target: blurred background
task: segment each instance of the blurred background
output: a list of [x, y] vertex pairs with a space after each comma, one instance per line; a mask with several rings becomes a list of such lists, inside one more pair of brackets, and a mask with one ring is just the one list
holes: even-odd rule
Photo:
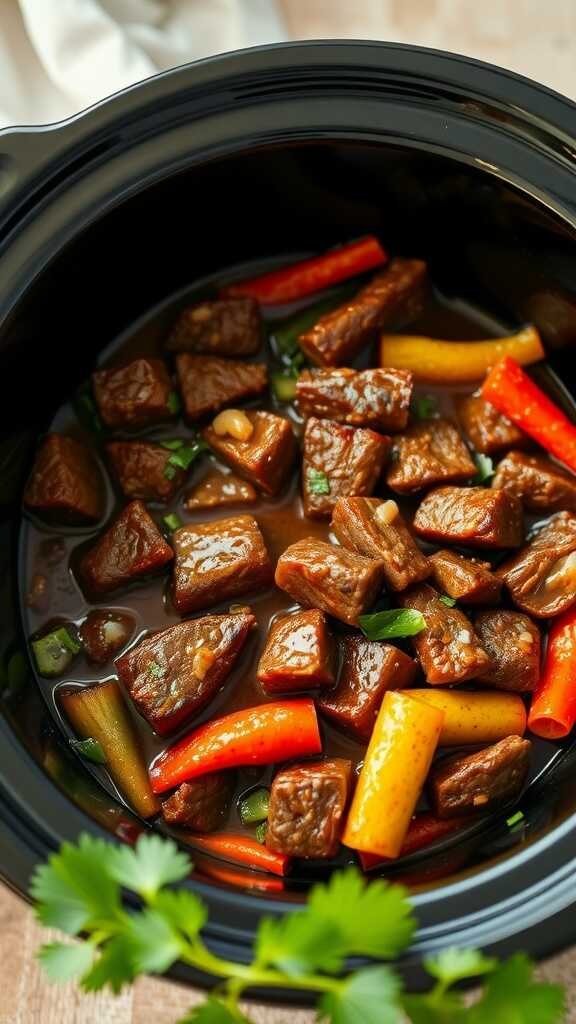
[[287, 39], [347, 37], [393, 40], [446, 49], [496, 63], [536, 79], [576, 99], [576, 0], [426, 0], [0, 0], [0, 126], [49, 122], [70, 115], [109, 94], [157, 72], [194, 59], [240, 47]]

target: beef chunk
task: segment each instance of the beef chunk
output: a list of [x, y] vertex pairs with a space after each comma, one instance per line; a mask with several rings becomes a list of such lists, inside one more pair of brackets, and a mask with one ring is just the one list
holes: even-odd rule
[[489, 455], [497, 454], [510, 448], [526, 443], [528, 439], [526, 435], [491, 404], [479, 395], [472, 395], [456, 399], [455, 403], [459, 421], [466, 436], [477, 451]]
[[367, 742], [370, 738], [385, 691], [392, 689], [404, 689], [410, 686], [414, 678], [416, 666], [413, 660], [402, 651], [389, 644], [372, 642], [357, 636], [346, 636], [341, 639], [342, 665], [336, 689], [320, 697], [316, 702], [318, 708], [329, 720], [361, 742]]
[[185, 500], [185, 508], [191, 511], [242, 504], [253, 504], [257, 499], [257, 493], [252, 484], [237, 477], [231, 473], [225, 474], [219, 471], [210, 471], [191, 491]]
[[434, 810], [438, 817], [445, 819], [466, 815], [476, 811], [487, 812], [517, 798], [521, 791], [528, 773], [531, 743], [517, 736], [509, 736], [498, 743], [477, 753], [444, 761], [433, 767], [430, 777], [430, 792]]
[[297, 444], [291, 424], [287, 419], [267, 412], [259, 411], [250, 411], [245, 413], [253, 426], [253, 433], [247, 441], [241, 441], [229, 436], [218, 436], [211, 425], [202, 432], [205, 439], [214, 451], [235, 470], [266, 494], [271, 495], [277, 494], [291, 471], [297, 452]]
[[267, 369], [264, 364], [248, 363], [230, 359], [181, 353], [175, 358], [180, 390], [183, 398], [185, 414], [188, 421], [192, 422], [224, 408], [260, 394], [267, 389]]
[[498, 577], [492, 572], [490, 563], [465, 557], [447, 549], [443, 549], [429, 556], [433, 579], [438, 588], [454, 599], [469, 604], [493, 604], [498, 602], [502, 584]]
[[31, 475], [24, 493], [24, 505], [38, 513], [51, 515], [66, 522], [96, 521], [103, 515], [105, 506], [105, 495], [101, 472], [90, 450], [73, 438], [52, 432], [43, 441], [36, 455]]
[[525, 508], [537, 511], [556, 511], [565, 510], [576, 511], [576, 478], [559, 467], [549, 459], [539, 456], [533, 456], [517, 451], [512, 451], [499, 463], [491, 485], [494, 489], [502, 489], [522, 500]]
[[352, 497], [339, 499], [334, 509], [331, 526], [342, 547], [382, 562], [386, 584], [393, 590], [401, 590], [428, 577], [431, 570], [429, 562], [420, 550], [405, 523], [394, 501], [375, 498]]
[[176, 530], [172, 538], [175, 551], [175, 560], [173, 582], [173, 599], [175, 607], [181, 615], [221, 602], [227, 599], [267, 588], [272, 581], [272, 569], [265, 543], [256, 520], [252, 516], [243, 515], [220, 520], [197, 524], [189, 524]]
[[332, 685], [335, 681], [331, 641], [324, 613], [316, 608], [297, 612], [275, 619], [271, 626], [265, 647], [258, 666], [257, 677], [267, 693], [279, 693]]
[[350, 793], [352, 778], [352, 766], [350, 761], [338, 758], [298, 765], [280, 771], [274, 778], [271, 789], [266, 846], [276, 852], [302, 858], [332, 858], [338, 851], [344, 816]]
[[338, 366], [349, 363], [365, 345], [372, 341], [378, 330], [399, 319], [405, 322], [417, 315], [420, 310], [426, 275], [426, 265], [422, 261], [397, 259], [392, 260], [385, 270], [379, 273], [352, 298], [336, 309], [322, 316], [313, 327], [300, 336], [299, 345], [313, 363], [320, 366]]
[[254, 616], [247, 611], [234, 614], [211, 615], [181, 623], [147, 637], [115, 662], [118, 675], [138, 709], [155, 731], [164, 734], [171, 731], [205, 707], [225, 681], [244, 646], [250, 632], [256, 624]]
[[112, 610], [103, 609], [91, 611], [80, 627], [79, 632], [87, 659], [94, 664], [103, 665], [112, 659], [128, 642], [134, 631], [135, 623], [132, 617], [124, 613]]
[[186, 474], [183, 469], [170, 466], [166, 475], [168, 462], [173, 452], [158, 444], [133, 441], [113, 441], [105, 447], [114, 472], [126, 497], [150, 501], [167, 502], [171, 500], [185, 479]]
[[413, 523], [415, 532], [427, 540], [438, 543], [450, 543], [490, 549], [517, 547], [522, 543], [523, 535], [522, 505], [518, 498], [505, 492], [481, 487], [444, 487], [433, 491], [424, 498], [417, 511]]
[[381, 563], [312, 538], [308, 538], [297, 542], [285, 550], [277, 564], [275, 579], [277, 585], [305, 607], [317, 607], [348, 624], [356, 624], [358, 619], [374, 602], [383, 585], [383, 569]]
[[187, 308], [181, 312], [167, 341], [166, 348], [171, 351], [180, 352], [192, 352], [211, 355], [239, 357], [254, 354], [261, 346], [261, 321], [258, 303], [253, 298], [240, 297], [220, 300], [205, 301]]
[[439, 484], [464, 481], [475, 475], [476, 467], [464, 442], [454, 425], [446, 419], [432, 419], [414, 423], [405, 433], [394, 438], [390, 464], [386, 477], [387, 485], [399, 493], [409, 493]]
[[440, 596], [434, 589], [426, 584], [421, 584], [400, 595], [400, 602], [404, 607], [416, 609], [423, 614], [426, 624], [425, 628], [411, 640], [428, 682], [432, 685], [447, 685], [461, 682], [484, 675], [491, 667], [491, 661], [467, 617], [457, 607], [448, 607], [441, 601]]
[[174, 408], [170, 397], [172, 389], [171, 382], [164, 363], [160, 359], [139, 358], [121, 367], [94, 372], [92, 376], [94, 394], [101, 418], [108, 427], [130, 429], [142, 427], [173, 418]]
[[386, 368], [358, 371], [346, 368], [302, 370], [297, 382], [297, 403], [300, 413], [305, 417], [314, 416], [353, 426], [395, 432], [404, 430], [407, 425], [412, 391], [412, 374], [406, 370]]
[[235, 773], [227, 771], [210, 773], [181, 784], [168, 798], [162, 801], [162, 815], [168, 824], [178, 826], [199, 833], [213, 832], [224, 823], [235, 789]]
[[483, 647], [491, 657], [493, 667], [480, 679], [494, 687], [512, 691], [529, 692], [534, 690], [540, 678], [541, 644], [540, 631], [534, 622], [527, 616], [521, 613], [509, 610], [493, 610], [480, 613], [475, 620], [475, 628]]
[[336, 502], [340, 497], [371, 494], [379, 479], [389, 451], [390, 439], [371, 430], [359, 429], [311, 417], [307, 422], [304, 437], [302, 484], [305, 515], [312, 518], [329, 518]]
[[97, 594], [106, 593], [127, 585], [142, 577], [159, 570], [172, 560], [174, 554], [141, 501], [135, 500], [128, 504], [81, 561], [80, 574], [90, 591]]
[[525, 547], [499, 567], [497, 574], [504, 582], [515, 604], [525, 611], [537, 617], [556, 616], [572, 605], [576, 599], [576, 515], [564, 510], [552, 516], [528, 543]]

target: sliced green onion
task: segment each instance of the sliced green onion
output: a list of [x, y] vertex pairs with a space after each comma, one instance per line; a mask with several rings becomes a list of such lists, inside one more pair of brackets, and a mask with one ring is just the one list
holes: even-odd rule
[[448, 607], [454, 607], [456, 604], [456, 599], [447, 595], [441, 595], [439, 599], [442, 603]]
[[208, 446], [203, 439], [198, 439], [188, 444], [183, 444], [171, 452], [164, 469], [164, 476], [169, 480], [173, 479], [178, 470], [186, 471], [200, 454], [208, 450]]
[[481, 484], [492, 477], [495, 472], [495, 470], [492, 459], [488, 456], [482, 453], [478, 453], [473, 457], [477, 467], [477, 473], [472, 483]]
[[519, 823], [524, 820], [524, 816], [523, 812], [519, 810], [506, 820], [506, 823], [509, 828], [512, 828]]
[[179, 413], [181, 408], [181, 404], [179, 396], [176, 391], [171, 391], [168, 396], [167, 404], [170, 412], [175, 415]]
[[77, 394], [74, 403], [76, 414], [81, 424], [90, 431], [97, 433], [102, 432], [103, 428], [103, 424], [92, 395], [89, 384], [86, 384]]
[[159, 442], [161, 446], [170, 451], [175, 451], [183, 447], [185, 443], [182, 439], [170, 439], [168, 440], [163, 440]]
[[264, 821], [257, 825], [255, 832], [255, 837], [258, 842], [262, 844], [265, 843], [268, 825], [268, 821]]
[[336, 291], [329, 296], [307, 307], [285, 321], [282, 321], [278, 327], [272, 326], [271, 333], [275, 343], [276, 350], [281, 356], [289, 358], [299, 352], [298, 338], [318, 321], [320, 317], [341, 305], [344, 301], [358, 290], [358, 282], [352, 282]]
[[269, 809], [269, 791], [263, 787], [254, 791], [240, 801], [239, 810], [241, 820], [244, 825], [254, 824], [263, 821], [267, 818]]
[[271, 375], [271, 385], [274, 395], [279, 402], [284, 403], [289, 403], [293, 401], [296, 395], [296, 378], [290, 373], [278, 372]]
[[61, 627], [36, 640], [32, 641], [32, 648], [38, 671], [43, 677], [52, 678], [61, 675], [69, 666], [82, 648], [80, 641], [71, 633], [67, 627]]
[[415, 397], [412, 401], [411, 406], [411, 410], [416, 419], [425, 420], [432, 418], [438, 414], [438, 402], [436, 398], [431, 395]]
[[105, 764], [107, 760], [106, 756], [99, 741], [92, 738], [88, 738], [84, 740], [70, 740], [70, 746], [83, 757], [94, 763], [101, 764]]
[[358, 621], [363, 632], [368, 639], [375, 641], [414, 636], [421, 632], [426, 626], [426, 621], [421, 612], [414, 609], [406, 608], [404, 609], [393, 609], [382, 611], [372, 614], [360, 616]]
[[182, 522], [177, 514], [172, 513], [163, 517], [163, 521], [166, 526], [171, 533], [178, 529], [182, 526]]
[[331, 493], [331, 489], [329, 479], [325, 472], [310, 468], [308, 472], [307, 480], [309, 489], [312, 494], [319, 495], [328, 495]]

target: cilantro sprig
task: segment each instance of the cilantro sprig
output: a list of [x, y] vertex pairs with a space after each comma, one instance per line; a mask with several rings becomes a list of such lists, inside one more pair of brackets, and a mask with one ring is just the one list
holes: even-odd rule
[[[564, 999], [561, 988], [534, 981], [532, 963], [521, 953], [501, 965], [473, 950], [448, 949], [423, 964], [435, 982], [429, 993], [414, 995], [403, 992], [401, 978], [389, 963], [375, 963], [342, 977], [348, 957], [366, 957], [374, 961], [390, 961], [399, 956], [411, 942], [416, 926], [406, 889], [380, 880], [367, 883], [354, 868], [335, 873], [329, 882], [312, 887], [305, 908], [278, 918], [262, 917], [257, 933], [252, 964], [245, 965], [219, 958], [208, 949], [200, 935], [208, 917], [205, 905], [190, 889], [171, 887], [185, 880], [193, 867], [174, 842], [156, 835], [141, 836], [134, 847], [114, 845], [83, 834], [76, 845], [65, 844], [34, 874], [31, 891], [39, 920], [48, 927], [59, 928], [76, 942], [51, 942], [40, 949], [39, 958], [52, 981], [66, 982], [76, 978], [85, 993], [109, 987], [115, 994], [142, 973], [164, 974], [178, 959], [219, 981], [204, 1003], [192, 1009], [179, 1024], [251, 1024], [238, 1001], [247, 987], [288, 988], [315, 992], [319, 997], [317, 1021], [327, 1024], [394, 1024], [407, 1020], [417, 1024], [486, 1024], [508, 1020], [521, 1024], [558, 1024], [563, 1018]], [[455, 986], [462, 980], [484, 978], [488, 979], [482, 995], [469, 1007]], [[127, 910], [123, 901], [122, 888], [141, 898], [141, 910]]]

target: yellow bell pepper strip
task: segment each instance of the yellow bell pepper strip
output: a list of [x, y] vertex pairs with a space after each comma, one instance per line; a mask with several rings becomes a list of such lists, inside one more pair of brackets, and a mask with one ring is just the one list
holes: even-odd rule
[[526, 729], [527, 717], [525, 705], [519, 694], [504, 692], [485, 691], [471, 692], [436, 688], [410, 690], [408, 695], [423, 701], [440, 710], [445, 714], [439, 741], [440, 746], [457, 746], [471, 744], [493, 744], [510, 735], [523, 735]]

